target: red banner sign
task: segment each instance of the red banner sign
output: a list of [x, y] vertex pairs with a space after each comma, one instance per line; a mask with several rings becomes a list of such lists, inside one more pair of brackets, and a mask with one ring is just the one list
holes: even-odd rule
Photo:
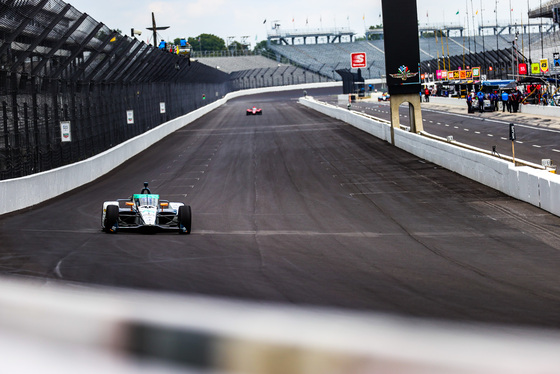
[[366, 58], [366, 54], [365, 52], [362, 52], [358, 53], [352, 53], [351, 56], [351, 67], [354, 68], [363, 68], [367, 67]]

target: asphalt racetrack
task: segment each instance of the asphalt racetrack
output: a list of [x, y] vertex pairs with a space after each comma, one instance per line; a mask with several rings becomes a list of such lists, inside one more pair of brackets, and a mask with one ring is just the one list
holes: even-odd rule
[[[37, 207], [0, 218], [0, 274], [82, 284], [92, 284], [216, 296], [257, 301], [336, 307], [442, 319], [553, 327], [560, 327], [560, 218], [528, 205], [411, 155], [339, 121], [297, 105], [299, 91], [246, 97], [234, 100], [170, 136], [98, 180]], [[145, 180], [162, 198], [192, 205], [193, 229], [192, 235], [123, 233], [107, 234], [100, 230], [101, 203], [139, 193]], [[246, 109], [254, 105], [263, 109], [263, 116], [245, 116]]]

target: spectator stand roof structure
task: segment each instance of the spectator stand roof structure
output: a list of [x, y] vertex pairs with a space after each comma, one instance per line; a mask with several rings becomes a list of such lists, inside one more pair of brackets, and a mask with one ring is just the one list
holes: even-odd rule
[[322, 42], [327, 43], [341, 43], [345, 40], [352, 42], [356, 33], [349, 28], [344, 27], [332, 28], [314, 28], [294, 29], [286, 30], [282, 29], [278, 23], [275, 23], [271, 31], [268, 32], [267, 37], [267, 45], [275, 44], [286, 45], [295, 45], [297, 40], [304, 44], [308, 44], [306, 39], [311, 38], [316, 45]]

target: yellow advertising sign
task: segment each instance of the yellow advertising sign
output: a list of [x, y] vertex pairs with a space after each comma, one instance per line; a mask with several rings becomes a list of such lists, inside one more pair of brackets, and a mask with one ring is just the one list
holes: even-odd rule
[[534, 74], [539, 74], [540, 72], [540, 67], [539, 63], [531, 63], [531, 73]]
[[451, 80], [456, 80], [460, 79], [460, 71], [456, 70], [452, 71], [448, 71], [447, 76], [448, 79]]
[[547, 73], [549, 70], [548, 59], [541, 59], [540, 62], [540, 71], [543, 73]]
[[471, 70], [460, 70], [448, 71], [447, 74], [447, 79], [452, 80], [471, 80], [474, 78], [479, 78], [480, 76], [480, 68], [474, 68]]

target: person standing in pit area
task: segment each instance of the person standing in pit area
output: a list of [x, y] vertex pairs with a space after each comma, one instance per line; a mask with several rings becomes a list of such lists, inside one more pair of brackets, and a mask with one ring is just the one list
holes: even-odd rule
[[484, 109], [484, 94], [480, 89], [477, 94], [479, 109], [480, 113], [483, 113]]
[[515, 94], [515, 91], [514, 91], [509, 94], [510, 107], [510, 113], [514, 113], [516, 112], [515, 107], [515, 102], [517, 98]]
[[507, 107], [508, 113], [509, 111], [509, 96], [507, 92], [505, 91], [503, 91], [501, 95], [502, 105], [503, 103], [503, 110], [501, 111], [505, 112]]
[[472, 107], [472, 101], [473, 99], [471, 94], [468, 94], [466, 99], [468, 108], [468, 113], [472, 113], [473, 112]]
[[521, 95], [520, 91], [516, 89], [512, 94], [512, 108], [514, 113], [517, 113], [519, 110], [519, 106], [521, 99]]
[[498, 100], [499, 100], [498, 96], [497, 91], [493, 91], [491, 94], [491, 99], [493, 111], [498, 111]]

